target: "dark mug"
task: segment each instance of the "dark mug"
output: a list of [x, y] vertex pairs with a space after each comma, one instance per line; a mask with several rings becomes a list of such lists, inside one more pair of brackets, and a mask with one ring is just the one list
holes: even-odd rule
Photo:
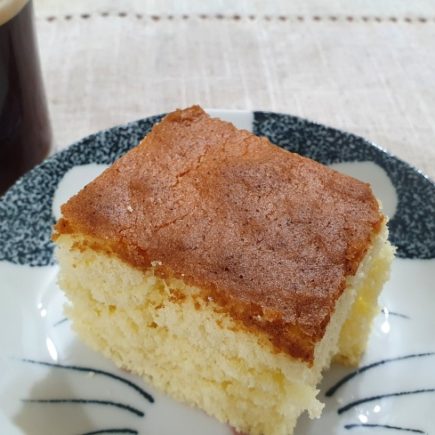
[[31, 1], [23, 0], [2, 0], [0, 4], [0, 196], [19, 177], [45, 158], [49, 153], [51, 145], [51, 133], [44, 91], [35, 36], [33, 18], [33, 6]]

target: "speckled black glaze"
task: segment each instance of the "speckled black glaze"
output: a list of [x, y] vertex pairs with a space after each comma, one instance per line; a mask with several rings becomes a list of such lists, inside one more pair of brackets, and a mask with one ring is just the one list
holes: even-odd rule
[[134, 146], [146, 135], [153, 125], [161, 119], [163, 115], [159, 115], [91, 135], [76, 143], [67, 149], [54, 155], [25, 175], [0, 199], [0, 260], [5, 260], [18, 264], [26, 264], [32, 266], [43, 266], [53, 263], [53, 245], [50, 238], [53, 224], [55, 220], [52, 214], [52, 199], [58, 184], [66, 172], [74, 166], [92, 163], [110, 164]]
[[426, 259], [435, 258], [435, 183], [430, 180], [406, 163], [394, 157], [360, 137], [289, 115], [264, 112], [255, 112], [253, 130], [255, 134], [268, 137], [272, 142], [290, 151], [296, 152], [325, 164], [358, 161], [371, 161], [382, 167], [387, 173], [396, 189], [398, 197], [398, 203], [396, 213], [389, 222], [390, 240], [397, 248], [397, 256], [404, 258], [415, 258]]
[[[288, 115], [263, 112], [255, 112], [253, 129], [255, 134], [267, 136], [274, 143], [283, 147], [327, 164], [354, 161], [372, 161], [384, 168], [396, 187], [399, 199], [396, 214], [390, 222], [391, 241], [398, 247], [398, 256], [406, 258], [435, 258], [435, 184], [408, 165], [359, 137]], [[52, 214], [52, 198], [59, 182], [67, 171], [75, 166], [91, 163], [110, 164], [139, 142], [140, 140], [163, 115], [159, 115], [91, 135], [45, 161], [22, 178], [0, 199], [0, 260], [6, 260], [18, 264], [26, 264], [32, 266], [41, 266], [53, 264], [53, 246], [50, 239], [54, 218]]]

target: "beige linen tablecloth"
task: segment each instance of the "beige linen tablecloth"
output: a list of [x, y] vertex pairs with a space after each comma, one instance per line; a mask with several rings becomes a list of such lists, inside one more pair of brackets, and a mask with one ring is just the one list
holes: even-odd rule
[[220, 1], [216, 2], [160, 1], [117, 1], [109, 0], [64, 2], [56, 0], [35, 0], [39, 45], [56, 146], [60, 149], [88, 134], [107, 127], [197, 103], [208, 108], [253, 109], [278, 111], [301, 116], [366, 137], [435, 178], [435, 2], [387, 1], [380, 6], [378, 1], [334, 2], [276, 2]]

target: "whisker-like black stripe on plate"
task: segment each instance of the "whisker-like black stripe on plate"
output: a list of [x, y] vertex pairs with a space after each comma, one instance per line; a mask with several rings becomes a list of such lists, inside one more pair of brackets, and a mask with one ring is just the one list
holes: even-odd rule
[[392, 311], [390, 311], [386, 308], [382, 308], [381, 312], [389, 316], [392, 315], [390, 316], [400, 317], [406, 319], [410, 319], [410, 317], [409, 316], [405, 314]]
[[69, 320], [68, 318], [64, 318], [58, 321], [53, 324], [53, 327], [56, 327], [68, 321]]
[[89, 435], [110, 434], [130, 434], [137, 435], [138, 431], [133, 429], [125, 428], [118, 428], [120, 429], [114, 428], [110, 428], [108, 429], [104, 429], [88, 432], [81, 434], [82, 435]]
[[356, 400], [342, 407], [337, 410], [338, 414], [341, 414], [353, 408], [358, 405], [365, 403], [371, 402], [386, 398], [405, 396], [412, 395], [428, 393], [435, 393], [435, 388], [431, 388], [429, 389], [423, 389], [408, 391], [404, 391], [393, 393], [389, 393], [381, 395], [373, 396]]
[[103, 375], [121, 382], [129, 386], [138, 392], [147, 400], [151, 403], [154, 403], [154, 399], [152, 395], [147, 392], [134, 383], [124, 378], [109, 372], [102, 370], [90, 367], [77, 366], [73, 365], [65, 365], [29, 359], [22, 359], [23, 362], [56, 368], [76, 371], [83, 372], [90, 372], [96, 374]]
[[357, 423], [359, 424], [346, 424], [344, 427], [345, 429], [350, 430], [356, 428], [380, 428], [393, 430], [400, 431], [410, 432], [412, 433], [427, 434], [423, 430], [412, 428], [401, 427], [389, 425], [375, 424], [361, 423]]
[[382, 365], [384, 365], [393, 362], [400, 361], [417, 358], [433, 356], [435, 355], [435, 352], [425, 352], [427, 353], [411, 354], [393, 358], [384, 359], [361, 367], [345, 376], [335, 384], [326, 391], [325, 396], [330, 397], [334, 395], [339, 388], [358, 375], [366, 371]]
[[89, 399], [23, 399], [23, 402], [27, 403], [46, 404], [92, 404], [106, 406], [116, 407], [127, 411], [141, 417], [145, 415], [142, 411], [129, 405], [126, 405], [122, 403], [110, 401]]

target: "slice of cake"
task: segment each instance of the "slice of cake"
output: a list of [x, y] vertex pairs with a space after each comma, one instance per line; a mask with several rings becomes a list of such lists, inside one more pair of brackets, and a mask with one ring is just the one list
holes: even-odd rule
[[80, 337], [92, 347], [102, 352], [119, 366], [139, 375], [173, 397], [198, 407], [238, 430], [256, 434], [291, 434], [299, 415], [306, 409], [311, 417], [319, 417], [323, 405], [315, 398], [322, 370], [328, 367], [333, 356], [352, 363], [356, 362], [364, 348], [380, 289], [386, 279], [393, 252], [387, 240], [386, 221], [369, 186], [308, 159], [286, 151], [229, 123], [210, 118], [199, 106], [168, 114], [142, 142], [65, 204], [54, 234], [60, 266], [59, 282], [70, 302], [67, 313]]

